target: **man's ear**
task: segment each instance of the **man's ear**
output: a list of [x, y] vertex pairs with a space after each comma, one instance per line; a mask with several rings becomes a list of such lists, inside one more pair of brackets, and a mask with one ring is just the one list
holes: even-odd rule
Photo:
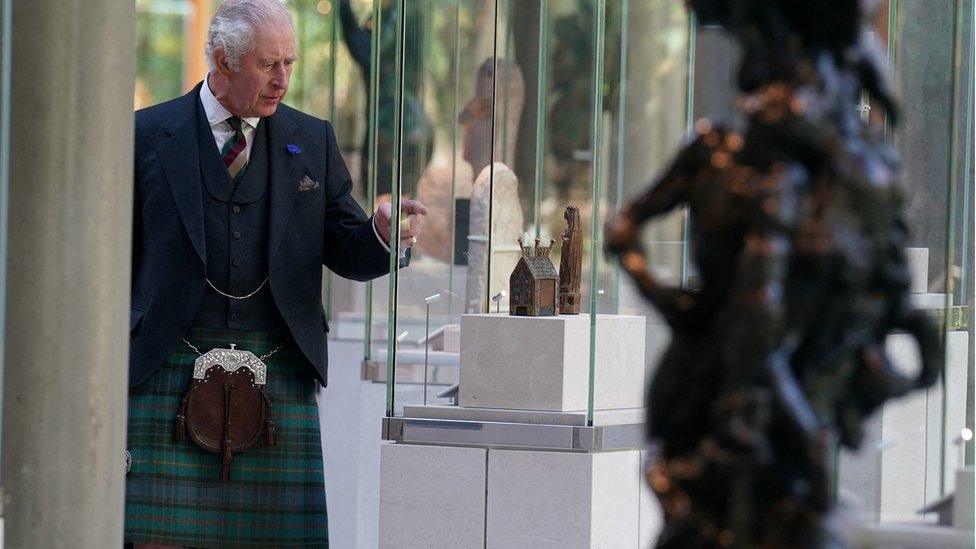
[[223, 76], [227, 77], [233, 72], [229, 64], [228, 59], [223, 47], [218, 47], [213, 49], [213, 57], [216, 71]]

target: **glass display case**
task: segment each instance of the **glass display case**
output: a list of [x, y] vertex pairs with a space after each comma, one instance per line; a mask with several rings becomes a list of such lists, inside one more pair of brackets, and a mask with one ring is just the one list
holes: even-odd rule
[[[533, 534], [571, 545], [597, 539], [616, 547], [638, 543], [641, 516], [651, 536], [654, 505], [641, 487], [643, 392], [649, 373], [645, 358], [660, 352], [668, 333], [603, 253], [603, 224], [625, 199], [643, 190], [649, 177], [666, 164], [691, 123], [694, 27], [681, 3], [589, 0], [433, 0], [381, 3], [397, 26], [398, 45], [381, 65], [398, 67], [392, 84], [399, 92], [393, 105], [379, 105], [375, 116], [382, 122], [384, 107], [395, 111], [390, 200], [419, 199], [429, 210], [407, 269], [391, 270], [385, 296], [373, 289], [371, 331], [386, 334], [385, 342], [375, 338], [365, 367], [387, 383], [384, 437], [392, 442], [381, 451], [379, 542], [383, 547], [400, 538], [412, 546], [520, 545]], [[661, 274], [678, 285], [689, 278], [683, 213], [650, 227], [647, 236]], [[570, 300], [579, 314], [529, 316], [564, 304], [553, 293], [560, 273], [569, 272], [580, 285]], [[449, 524], [421, 503], [451, 508]], [[588, 529], [590, 523], [604, 525], [608, 538]], [[606, 480], [590, 484], [573, 475]]]
[[[422, 429], [427, 419], [447, 430], [459, 427], [435, 422], [466, 416], [462, 409], [489, 408], [572, 412], [584, 417], [569, 450], [642, 448], [641, 438], [612, 435], [611, 423], [634, 427], [642, 421], [641, 396], [621, 365], [640, 351], [642, 378], [649, 379], [669, 337], [667, 328], [602, 252], [602, 228], [608, 216], [667, 164], [697, 117], [734, 119], [736, 47], [716, 29], [697, 29], [681, 3], [584, 0], [492, 1], [383, 2], [399, 42], [380, 51], [380, 65], [398, 67], [389, 85], [401, 90], [394, 103], [377, 109], [393, 109], [394, 125], [390, 199], [418, 198], [431, 209], [407, 270], [393, 271], [385, 285], [375, 282], [370, 312], [374, 342], [367, 354], [367, 369], [387, 383], [386, 438], [421, 443], [461, 441]], [[973, 216], [973, 2], [890, 0], [879, 8], [874, 32], [884, 47], [902, 109], [902, 123], [886, 132], [901, 154], [911, 238], [907, 253], [913, 269], [912, 304], [928, 311], [939, 324], [947, 356], [945, 372], [936, 388], [888, 404], [870, 420], [864, 446], [857, 452], [837, 449], [834, 466], [837, 497], [863, 510], [869, 522], [936, 521], [936, 514], [918, 511], [954, 490], [956, 470], [972, 466], [973, 390]], [[578, 207], [583, 233], [579, 330], [523, 321], [516, 330], [505, 320], [512, 300], [509, 277], [523, 253], [519, 238], [560, 267], [564, 207]], [[687, 212], [679, 212], [647, 228], [643, 236], [652, 269], [660, 280], [694, 289], [697, 271], [689, 253]], [[886, 343], [895, 363], [911, 371], [918, 361], [900, 333]], [[584, 362], [584, 395], [570, 395], [565, 369], [574, 359]], [[498, 430], [489, 446], [547, 447], [541, 434], [510, 441]], [[481, 415], [494, 419], [477, 425], [484, 433], [525, 416]], [[623, 339], [621, 319], [640, 318], [641, 334]], [[559, 369], [548, 372], [538, 357], [565, 352]], [[466, 360], [495, 364], [478, 375], [465, 375]], [[866, 99], [858, 107], [864, 119], [885, 124]], [[563, 388], [556, 398], [546, 391]]]
[[[370, 357], [374, 368], [387, 369], [389, 384], [387, 411], [393, 417], [407, 404], [449, 402], [452, 397], [436, 397], [458, 381], [459, 350], [444, 350], [456, 337], [462, 314], [508, 314], [509, 276], [521, 255], [519, 239], [531, 247], [537, 237], [542, 248], [553, 244], [548, 256], [554, 267], [560, 266], [565, 207], [578, 207], [583, 235], [579, 316], [589, 332], [600, 330], [601, 314], [649, 314], [645, 306], [602, 253], [602, 225], [623, 199], [639, 191], [681, 141], [690, 122], [689, 92], [693, 87], [693, 30], [682, 5], [555, 0], [541, 2], [432, 1], [407, 3], [402, 20], [393, 14], [381, 18], [399, 24], [400, 50], [380, 48], [381, 66], [400, 66], [398, 75], [380, 75], [380, 87], [393, 86], [403, 91], [398, 101], [378, 107], [377, 119], [385, 119], [384, 108], [397, 110], [400, 140], [393, 139], [396, 172], [390, 198], [417, 198], [430, 209], [408, 269], [392, 273], [385, 295], [378, 295], [375, 281], [371, 312], [374, 342]], [[688, 277], [683, 213], [651, 228], [647, 237], [658, 261], [655, 266], [670, 282]], [[592, 426], [594, 410], [586, 397], [578, 409]], [[588, 377], [596, 358], [588, 347], [582, 350]], [[527, 357], [545, 350], [545, 342], [521, 350]], [[399, 10], [397, 2], [384, 3], [384, 10]], [[380, 331], [388, 336], [382, 342], [374, 337]], [[426, 361], [427, 391], [422, 388]]]

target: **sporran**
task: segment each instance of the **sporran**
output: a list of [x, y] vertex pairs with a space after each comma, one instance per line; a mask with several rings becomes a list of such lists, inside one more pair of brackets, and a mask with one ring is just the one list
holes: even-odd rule
[[174, 429], [174, 438], [178, 443], [188, 439], [204, 450], [221, 454], [220, 481], [229, 483], [233, 456], [253, 447], [263, 434], [267, 445], [276, 444], [276, 428], [269, 398], [266, 392], [267, 365], [262, 361], [278, 351], [281, 346], [259, 358], [251, 352], [237, 349], [235, 344], [230, 344], [230, 349], [216, 348], [202, 354], [188, 342], [184, 340], [199, 356], [195, 361], [191, 383], [182, 400], [177, 414]]

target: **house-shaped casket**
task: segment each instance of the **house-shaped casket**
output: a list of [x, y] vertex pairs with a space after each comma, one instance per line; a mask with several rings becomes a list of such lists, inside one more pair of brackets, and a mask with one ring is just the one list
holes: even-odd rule
[[558, 294], [559, 276], [549, 257], [552, 241], [548, 247], [540, 247], [537, 237], [533, 248], [522, 245], [523, 241], [519, 240], [522, 250], [522, 256], [519, 260], [510, 277], [510, 285], [509, 310], [511, 316], [558, 316]]

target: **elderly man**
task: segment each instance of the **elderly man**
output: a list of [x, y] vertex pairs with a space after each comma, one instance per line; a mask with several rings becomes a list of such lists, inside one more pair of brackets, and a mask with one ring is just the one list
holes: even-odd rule
[[[322, 265], [347, 278], [365, 281], [389, 272], [391, 215], [389, 203], [368, 218], [350, 195], [352, 184], [330, 124], [282, 105], [297, 54], [291, 17], [279, 0], [228, 0], [220, 5], [210, 24], [206, 54], [211, 68], [205, 80], [184, 96], [136, 113], [135, 189], [128, 444], [131, 460], [126, 486], [126, 543], [144, 546], [327, 547], [329, 538], [315, 384], [326, 384], [326, 321], [321, 302]], [[217, 348], [252, 352], [266, 367], [265, 393], [271, 409], [263, 437], [252, 447], [238, 453], [230, 452], [230, 435], [260, 410], [248, 409], [232, 396], [229, 382], [212, 406], [226, 436], [219, 453], [208, 452], [191, 430], [209, 418], [195, 417], [184, 402], [198, 355]], [[414, 214], [410, 227], [400, 231], [400, 251], [416, 242], [420, 217]], [[404, 200], [403, 213], [427, 215], [421, 203]]]

